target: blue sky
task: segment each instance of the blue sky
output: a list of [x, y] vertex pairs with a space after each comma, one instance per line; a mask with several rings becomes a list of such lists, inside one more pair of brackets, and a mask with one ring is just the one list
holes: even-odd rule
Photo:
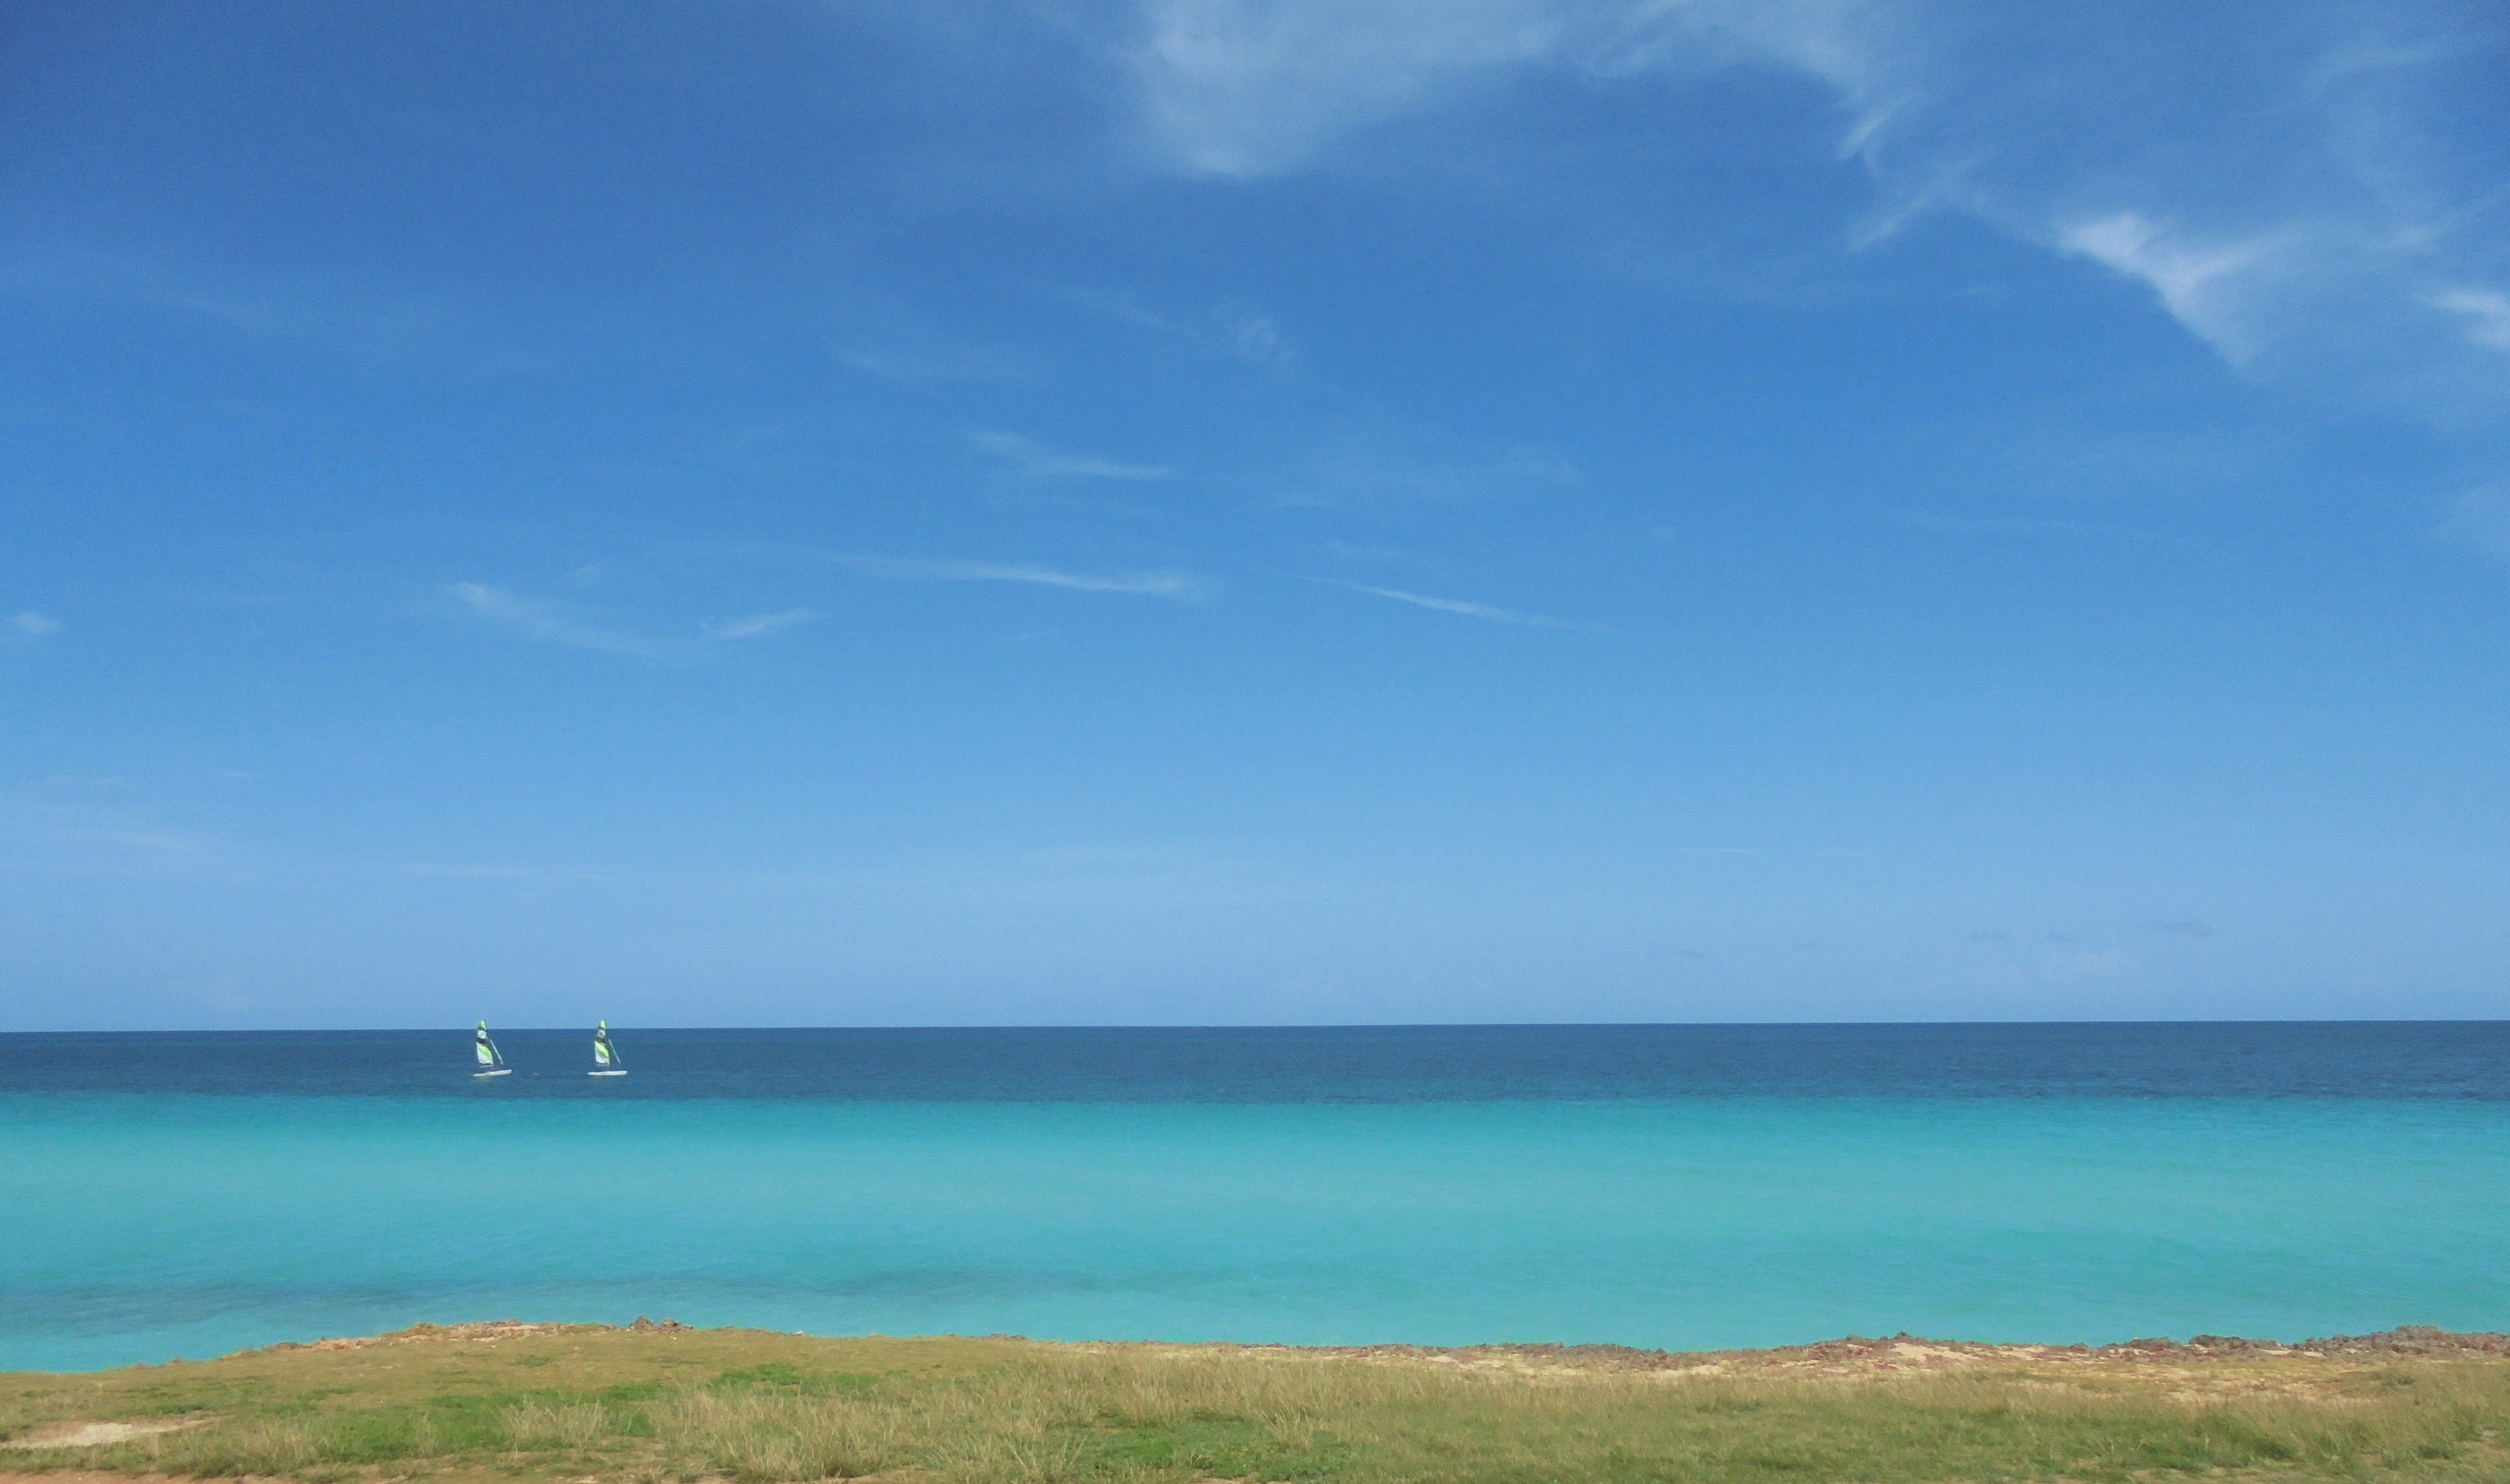
[[0, 1029], [617, 1022], [724, 1024], [2501, 1016], [2510, 956], [2510, 24], [2482, 4], [1993, 5], [1145, 0], [1141, 5], [40, 5], [0, 19]]

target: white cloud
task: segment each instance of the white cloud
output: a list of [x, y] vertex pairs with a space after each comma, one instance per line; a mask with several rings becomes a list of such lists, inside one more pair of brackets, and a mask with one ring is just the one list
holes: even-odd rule
[[2486, 287], [2505, 268], [2497, 162], [2474, 101], [2497, 85], [2500, 37], [2470, 30], [2464, 12], [2419, 0], [2399, 0], [2369, 20], [2358, 8], [2316, 1], [2138, 22], [2081, 7], [2010, 8], [1978, 0], [1140, 0], [1144, 20], [1132, 57], [1144, 126], [1159, 157], [1177, 171], [1242, 178], [1291, 171], [1327, 159], [1339, 138], [1402, 113], [1444, 106], [1506, 76], [1543, 69], [1600, 83], [1741, 66], [1793, 71], [1825, 85], [1840, 110], [1839, 154], [1863, 164], [1878, 198], [1842, 240], [1870, 243], [1931, 211], [1962, 212], [2029, 244], [2090, 257], [2149, 285], [2164, 309], [2233, 362], [2265, 369], [2329, 367], [2370, 389], [2461, 352], [2432, 336], [2428, 305], [2465, 318], [2468, 339], [2489, 350], [2510, 343], [2510, 308]]
[[1441, 612], [1504, 624], [1553, 629], [1595, 632], [1606, 631], [1597, 627], [1540, 615], [1528, 614], [1472, 602], [1333, 579], [1309, 577], [1303, 580]]
[[30, 610], [18, 613], [8, 621], [5, 632], [8, 639], [20, 643], [31, 642], [49, 637], [59, 631], [61, 625], [50, 616]]
[[228, 840], [159, 818], [122, 780], [57, 778], [33, 790], [0, 792], [0, 873], [114, 877], [190, 877], [218, 872], [239, 863]]
[[348, 278], [278, 274], [239, 275], [227, 270], [72, 248], [23, 250], [0, 261], [0, 293], [44, 297], [93, 298], [144, 307], [256, 339], [301, 342], [359, 357], [456, 364], [468, 370], [494, 373], [523, 369], [530, 361], [495, 324], [482, 321], [475, 306], [448, 295], [396, 293]]
[[1295, 353], [1272, 316], [1257, 306], [1244, 301], [1227, 301], [1213, 309], [1213, 318], [1225, 346], [1242, 359], [1264, 364], [1283, 365], [1295, 359]]
[[836, 358], [850, 368], [884, 380], [909, 385], [939, 381], [1008, 381], [1028, 379], [1036, 373], [1028, 358], [1014, 350], [933, 341], [926, 343], [858, 341], [839, 346]]
[[904, 301], [859, 293], [840, 300], [831, 311], [836, 323], [834, 352], [840, 361], [856, 371], [907, 386], [949, 381], [1019, 381], [1033, 379], [1040, 370], [1032, 354], [1018, 348], [974, 340], [946, 328]]
[[423, 861], [410, 863], [403, 868], [407, 875], [435, 879], [489, 881], [543, 885], [619, 884], [626, 879], [614, 873], [601, 873], [551, 868], [524, 864]]
[[1143, 595], [1191, 600], [1209, 595], [1210, 582], [1197, 575], [1173, 570], [1112, 574], [1074, 573], [1035, 564], [971, 561], [865, 558], [853, 562], [875, 575], [899, 578], [924, 578], [946, 581], [1020, 583], [1084, 591]]
[[1033, 585], [1079, 591], [1152, 596], [1194, 602], [1212, 595], [1220, 585], [1205, 575], [1174, 569], [1107, 573], [1077, 572], [1031, 562], [882, 556], [799, 545], [750, 544], [711, 548], [718, 556], [838, 568], [891, 581], [993, 582]]
[[706, 631], [708, 638], [718, 641], [734, 641], [763, 636], [817, 620], [820, 616], [809, 609], [796, 608], [776, 613], [763, 614], [709, 627]]
[[1224, 298], [1196, 315], [1170, 315], [1152, 309], [1137, 296], [1122, 289], [1066, 288], [1054, 290], [1057, 298], [1134, 327], [1188, 343], [1194, 347], [1277, 369], [1291, 365], [1298, 354], [1273, 315], [1256, 302], [1242, 298]]
[[[443, 591], [473, 615], [508, 627], [537, 641], [607, 653], [653, 659], [689, 656], [701, 646], [697, 641], [624, 632], [585, 622], [561, 606], [527, 597], [481, 583], [468, 582], [449, 585]], [[699, 634], [704, 643], [727, 643], [758, 638], [817, 620], [820, 615], [807, 608], [794, 608], [704, 626]]]
[[2430, 295], [2425, 302], [2432, 306], [2461, 317], [2465, 320], [2464, 332], [2469, 341], [2482, 347], [2510, 352], [2510, 295], [2495, 289], [2460, 286]]
[[2008, 516], [1970, 516], [1939, 512], [1895, 509], [1882, 512], [1890, 520], [1920, 529], [1958, 536], [2116, 537], [2132, 540], [2146, 539], [2144, 533], [2059, 517]]
[[1192, 172], [1242, 178], [1275, 172], [1299, 164], [1335, 135], [1416, 105], [1469, 74], [1543, 58], [1557, 46], [1562, 23], [1555, 7], [1537, 0], [1451, 0], [1438, 6], [1333, 3], [1329, 0], [1161, 0], [1149, 6], [1149, 31], [1131, 59], [1145, 98], [1148, 125], [1158, 147]]
[[1174, 473], [1168, 466], [1124, 463], [1101, 457], [1067, 453], [1048, 448], [1017, 435], [1004, 432], [978, 432], [970, 435], [970, 441], [981, 450], [1001, 458], [1024, 474], [1040, 477], [1081, 477], [1130, 480], [1160, 479]]
[[2142, 281], [2153, 289], [2170, 313], [2236, 362], [2250, 354], [2250, 341], [2240, 322], [2238, 291], [2242, 275], [2269, 251], [2268, 244], [2259, 240], [2199, 247], [2177, 240], [2137, 211], [2127, 210], [2066, 228], [2057, 239], [2064, 250], [2092, 258], [2122, 275]]
[[551, 606], [480, 583], [457, 583], [444, 590], [476, 616], [511, 627], [539, 641], [609, 653], [651, 658], [666, 652], [671, 646], [588, 625]]

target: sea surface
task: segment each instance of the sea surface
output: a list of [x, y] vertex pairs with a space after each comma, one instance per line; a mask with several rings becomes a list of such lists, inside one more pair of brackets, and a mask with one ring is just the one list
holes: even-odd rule
[[615, 1030], [630, 1076], [592, 1080], [584, 1031], [500, 1031], [513, 1076], [472, 1079], [469, 1031], [0, 1036], [0, 1370], [95, 1368], [432, 1322], [506, 1317], [624, 1322], [637, 1315], [791, 1330], [1315, 1343], [1604, 1342], [1681, 1349], [1794, 1344], [1853, 1333], [2064, 1343], [2210, 1333], [2291, 1339], [2416, 1323], [2510, 1330], [2510, 1024], [2430, 1023], [1006, 1030]]

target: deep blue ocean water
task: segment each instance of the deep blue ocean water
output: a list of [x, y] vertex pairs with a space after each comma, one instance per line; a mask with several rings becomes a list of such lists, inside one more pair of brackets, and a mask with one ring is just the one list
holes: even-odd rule
[[0, 1368], [87, 1368], [462, 1318], [663, 1318], [796, 1330], [1346, 1343], [1606, 1342], [1686, 1349], [1804, 1342], [1851, 1332], [2065, 1342], [2214, 1332], [2283, 1338], [2415, 1324], [2510, 1329], [2510, 1024], [2324, 1024], [617, 1032], [630, 1076], [593, 1080], [584, 1032], [500, 1031], [514, 1076], [475, 1082], [466, 1032], [0, 1035]]

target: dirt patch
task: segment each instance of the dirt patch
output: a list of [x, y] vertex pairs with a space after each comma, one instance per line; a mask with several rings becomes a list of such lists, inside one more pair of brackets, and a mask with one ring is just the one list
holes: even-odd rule
[[[2409, 1326], [2366, 1336], [2337, 1336], [2288, 1343], [2205, 1335], [2184, 1342], [2154, 1338], [2102, 1346], [2003, 1345], [1928, 1339], [1904, 1333], [1884, 1338], [1850, 1337], [1805, 1346], [1759, 1350], [1677, 1352], [1610, 1345], [1509, 1344], [1450, 1348], [1393, 1344], [1339, 1347], [1097, 1342], [1067, 1347], [1079, 1351], [1194, 1354], [1227, 1353], [1278, 1359], [1326, 1358], [1524, 1376], [1631, 1375], [1652, 1378], [1873, 1378], [1986, 1368], [2054, 1377], [2178, 1380], [2219, 1390], [2250, 1361], [2319, 1363], [2329, 1376], [2395, 1359], [2470, 1360], [2510, 1358], [2510, 1334], [2450, 1332], [2427, 1326]], [[445, 1325], [422, 1324], [385, 1335], [276, 1344], [253, 1353], [349, 1351], [387, 1347], [455, 1343], [483, 1345], [554, 1336], [628, 1333], [667, 1336], [699, 1333], [679, 1320], [638, 1317], [630, 1325], [538, 1323], [512, 1319]], [[2243, 1382], [2258, 1389], [2291, 1389], [2296, 1377]], [[1020, 1336], [993, 1335], [982, 1338], [1017, 1342]]]
[[[13, 1438], [0, 1441], [0, 1448], [24, 1450], [95, 1447], [175, 1432], [208, 1425], [220, 1420], [213, 1414], [192, 1414], [181, 1417], [132, 1421], [59, 1422], [42, 1425]], [[53, 1474], [46, 1477], [62, 1478], [62, 1474]]]
[[557, 1335], [626, 1332], [643, 1333], [695, 1333], [694, 1327], [669, 1318], [657, 1322], [640, 1314], [630, 1325], [540, 1323], [510, 1319], [440, 1325], [423, 1323], [401, 1331], [368, 1337], [321, 1339], [310, 1342], [283, 1342], [240, 1354], [349, 1351], [393, 1346], [455, 1342], [484, 1343]]
[[[2413, 1326], [2362, 1337], [2339, 1336], [2288, 1344], [2201, 1335], [2187, 1342], [2147, 1339], [2103, 1346], [2002, 1345], [1923, 1339], [1904, 1333], [1886, 1338], [1849, 1337], [1811, 1345], [1767, 1350], [1675, 1352], [1608, 1345], [1519, 1344], [1447, 1348], [1402, 1345], [1329, 1347], [1101, 1344], [1073, 1347], [1084, 1350], [1142, 1350], [1182, 1354], [1221, 1352], [1285, 1359], [1318, 1357], [1530, 1376], [1615, 1374], [1655, 1377], [1771, 1377], [1843, 1378], [1932, 1373], [1986, 1368], [2143, 1379], [2183, 1378], [2217, 1389], [2240, 1371], [2239, 1362], [2275, 1360], [2334, 1362], [2330, 1376], [2387, 1358], [2472, 1360], [2510, 1356], [2510, 1336]], [[2253, 1379], [2244, 1383], [2259, 1389], [2291, 1389], [2290, 1380]]]
[[1729, 1374], [1780, 1373], [1844, 1374], [1875, 1371], [1958, 1369], [1985, 1364], [2091, 1362], [2184, 1366], [2213, 1360], [2290, 1356], [2348, 1360], [2394, 1358], [2477, 1359], [2510, 1355], [2510, 1334], [2448, 1332], [2425, 1326], [2410, 1326], [2368, 1336], [2339, 1336], [2286, 1344], [2202, 1335], [2185, 1343], [2164, 1339], [2144, 1339], [2104, 1346], [2001, 1345], [1926, 1339], [1905, 1333], [1881, 1339], [1852, 1336], [1807, 1346], [1753, 1351], [1672, 1352], [1613, 1346], [1503, 1345], [1449, 1349], [1398, 1346], [1325, 1348], [1309, 1353], [1512, 1361], [1527, 1367], [1613, 1371], [1710, 1371]]
[[[0, 1484], [194, 1484], [191, 1480], [156, 1473], [138, 1475], [83, 1469], [61, 1469], [34, 1473], [0, 1471]], [[262, 1476], [247, 1475], [219, 1480], [217, 1484], [283, 1484], [281, 1481]]]
[[391, 1346], [456, 1341], [489, 1341], [525, 1338], [587, 1331], [606, 1331], [615, 1327], [607, 1325], [574, 1325], [505, 1320], [443, 1325], [422, 1324], [400, 1331], [370, 1337], [318, 1339], [311, 1342], [281, 1342], [249, 1353], [351, 1351]]

